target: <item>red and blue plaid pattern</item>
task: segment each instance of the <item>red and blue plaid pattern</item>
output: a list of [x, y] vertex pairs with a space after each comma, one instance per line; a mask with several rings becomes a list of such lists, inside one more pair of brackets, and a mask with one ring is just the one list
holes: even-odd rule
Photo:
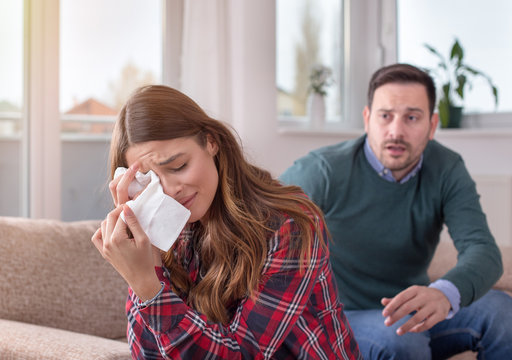
[[[259, 288], [253, 297], [247, 297], [235, 304], [233, 316], [228, 324], [213, 323], [189, 306], [171, 290], [169, 276], [165, 269], [156, 268], [158, 277], [165, 283], [165, 289], [153, 304], [145, 308], [136, 308], [137, 297], [130, 288], [126, 307], [128, 319], [128, 339], [134, 359], [323, 359], [362, 359], [358, 347], [339, 301], [327, 251], [322, 248], [316, 235], [312, 245], [310, 262], [300, 271], [301, 261], [296, 251], [290, 251], [290, 245], [300, 237], [300, 230], [291, 217], [287, 217], [269, 239], [269, 251], [263, 270]], [[190, 256], [183, 263], [195, 281], [199, 270], [199, 257]], [[192, 246], [192, 241], [185, 241], [185, 246]]]

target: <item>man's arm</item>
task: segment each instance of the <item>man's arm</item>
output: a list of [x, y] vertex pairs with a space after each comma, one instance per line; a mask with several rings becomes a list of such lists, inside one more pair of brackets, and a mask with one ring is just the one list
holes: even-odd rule
[[283, 184], [300, 186], [306, 194], [315, 204], [321, 208], [324, 213], [326, 212], [326, 194], [329, 188], [328, 179], [330, 171], [328, 164], [319, 157], [311, 153], [295, 161], [293, 165], [288, 168], [279, 178], [279, 179]]
[[456, 266], [441, 278], [452, 282], [459, 290], [461, 297], [460, 307], [469, 305], [485, 294], [493, 286], [503, 273], [503, 268], [500, 251], [489, 229], [485, 215], [482, 210], [475, 183], [470, 176], [461, 158], [447, 175], [443, 192], [443, 207], [444, 219], [451, 237], [458, 252], [458, 260]]
[[[443, 215], [451, 236], [459, 253], [458, 264], [442, 278], [455, 285], [460, 295], [460, 306], [467, 306], [487, 292], [499, 278], [502, 273], [501, 255], [489, 230], [484, 213], [481, 208], [475, 184], [465, 167], [463, 162], [460, 158], [447, 174], [439, 174], [444, 177], [442, 184]], [[440, 290], [433, 287], [411, 286], [392, 298], [383, 298], [385, 324], [389, 326], [410, 313], [415, 312], [413, 316], [396, 331], [400, 335], [409, 332], [419, 332], [427, 330], [439, 322], [445, 319], [452, 307], [447, 297]]]

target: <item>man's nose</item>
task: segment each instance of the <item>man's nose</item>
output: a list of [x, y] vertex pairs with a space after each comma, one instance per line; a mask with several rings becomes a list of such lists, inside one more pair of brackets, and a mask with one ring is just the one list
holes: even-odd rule
[[402, 119], [396, 116], [394, 120], [389, 123], [388, 128], [388, 134], [391, 138], [395, 139], [399, 139], [403, 138], [404, 132], [404, 123]]

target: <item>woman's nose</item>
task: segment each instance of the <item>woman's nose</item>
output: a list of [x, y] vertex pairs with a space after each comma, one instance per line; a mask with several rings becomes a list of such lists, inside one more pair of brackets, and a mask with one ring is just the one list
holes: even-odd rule
[[160, 180], [164, 193], [176, 199], [177, 196], [179, 196], [183, 189], [183, 186], [180, 181], [177, 181], [177, 179], [169, 179], [166, 177], [161, 177]]

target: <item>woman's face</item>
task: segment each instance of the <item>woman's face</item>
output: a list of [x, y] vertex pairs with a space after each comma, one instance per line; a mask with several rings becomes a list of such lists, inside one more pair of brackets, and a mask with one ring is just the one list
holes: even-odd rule
[[140, 165], [139, 171], [145, 173], [151, 169], [159, 176], [164, 192], [173, 198], [191, 211], [189, 222], [193, 222], [203, 219], [208, 213], [218, 187], [218, 172], [214, 160], [218, 150], [217, 144], [209, 140], [203, 149], [192, 136], [174, 139], [144, 142], [129, 147], [126, 153], [126, 158], [129, 167], [138, 161]]

